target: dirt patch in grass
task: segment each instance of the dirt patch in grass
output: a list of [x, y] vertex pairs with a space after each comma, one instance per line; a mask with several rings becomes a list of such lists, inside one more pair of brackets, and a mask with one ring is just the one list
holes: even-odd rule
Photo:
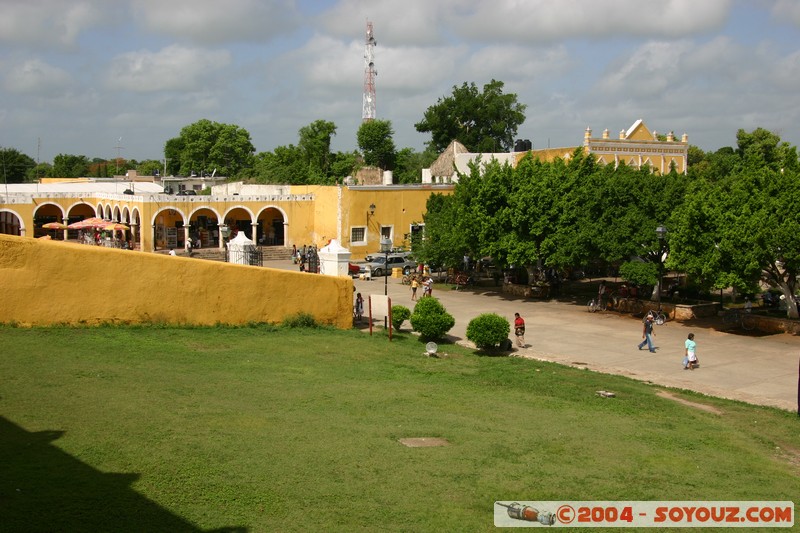
[[776, 447], [776, 451], [780, 459], [787, 462], [793, 468], [795, 472], [800, 472], [800, 450], [784, 444]]
[[446, 446], [450, 444], [446, 439], [442, 438], [428, 437], [421, 437], [417, 438], [405, 438], [399, 439], [400, 443], [408, 447], [425, 447]]
[[707, 412], [714, 414], [721, 415], [724, 413], [722, 411], [712, 406], [695, 402], [690, 401], [679, 397], [669, 392], [662, 390], [658, 390], [657, 393], [658, 396], [672, 400], [684, 405], [698, 409]]

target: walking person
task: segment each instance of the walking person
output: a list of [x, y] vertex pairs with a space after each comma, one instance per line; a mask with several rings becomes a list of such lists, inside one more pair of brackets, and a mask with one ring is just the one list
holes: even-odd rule
[[525, 322], [519, 313], [515, 313], [514, 328], [516, 339], [517, 346], [522, 348], [526, 347], [524, 336], [525, 332]]
[[416, 302], [417, 298], [417, 291], [419, 284], [419, 283], [416, 276], [413, 276], [411, 282], [411, 287], [412, 295], [411, 300]]
[[637, 346], [640, 351], [646, 344], [648, 348], [651, 353], [656, 353], [652, 338], [655, 334], [653, 330], [654, 322], [652, 313], [651, 315], [649, 312], [644, 321], [643, 326], [643, 330], [642, 337], [644, 340]]
[[683, 368], [692, 370], [699, 366], [698, 361], [696, 354], [696, 343], [694, 340], [694, 333], [689, 333], [686, 341], [685, 342], [685, 356], [683, 362]]

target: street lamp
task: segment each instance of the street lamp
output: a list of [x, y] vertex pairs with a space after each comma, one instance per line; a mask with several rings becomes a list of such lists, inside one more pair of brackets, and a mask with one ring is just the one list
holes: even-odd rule
[[[392, 240], [387, 237], [383, 237], [380, 241], [380, 251], [385, 254], [384, 270], [385, 290], [384, 294], [388, 297], [388, 255], [392, 247]], [[385, 317], [385, 329], [388, 325], [387, 317]]]
[[223, 224], [219, 226], [219, 231], [221, 239], [221, 243], [223, 246], [223, 248], [227, 248], [227, 239], [230, 233], [230, 229], [227, 225]]
[[659, 305], [660, 310], [661, 298], [661, 294], [663, 271], [663, 260], [664, 242], [668, 229], [663, 225], [658, 225], [655, 231], [659, 242], [659, 266], [657, 290], [656, 300]]

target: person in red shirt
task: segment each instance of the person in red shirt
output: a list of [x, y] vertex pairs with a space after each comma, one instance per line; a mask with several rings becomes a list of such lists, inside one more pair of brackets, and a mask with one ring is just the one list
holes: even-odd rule
[[524, 338], [525, 328], [525, 322], [519, 313], [515, 313], [514, 327], [517, 345], [520, 347], [526, 347]]

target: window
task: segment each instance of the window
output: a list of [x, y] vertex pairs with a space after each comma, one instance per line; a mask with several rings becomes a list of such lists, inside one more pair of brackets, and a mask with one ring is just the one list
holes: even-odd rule
[[351, 245], [366, 245], [366, 226], [359, 226], [357, 227], [351, 227], [351, 235], [350, 237]]
[[391, 226], [381, 226], [380, 235], [381, 235], [381, 239], [386, 238], [392, 240], [393, 227]]

